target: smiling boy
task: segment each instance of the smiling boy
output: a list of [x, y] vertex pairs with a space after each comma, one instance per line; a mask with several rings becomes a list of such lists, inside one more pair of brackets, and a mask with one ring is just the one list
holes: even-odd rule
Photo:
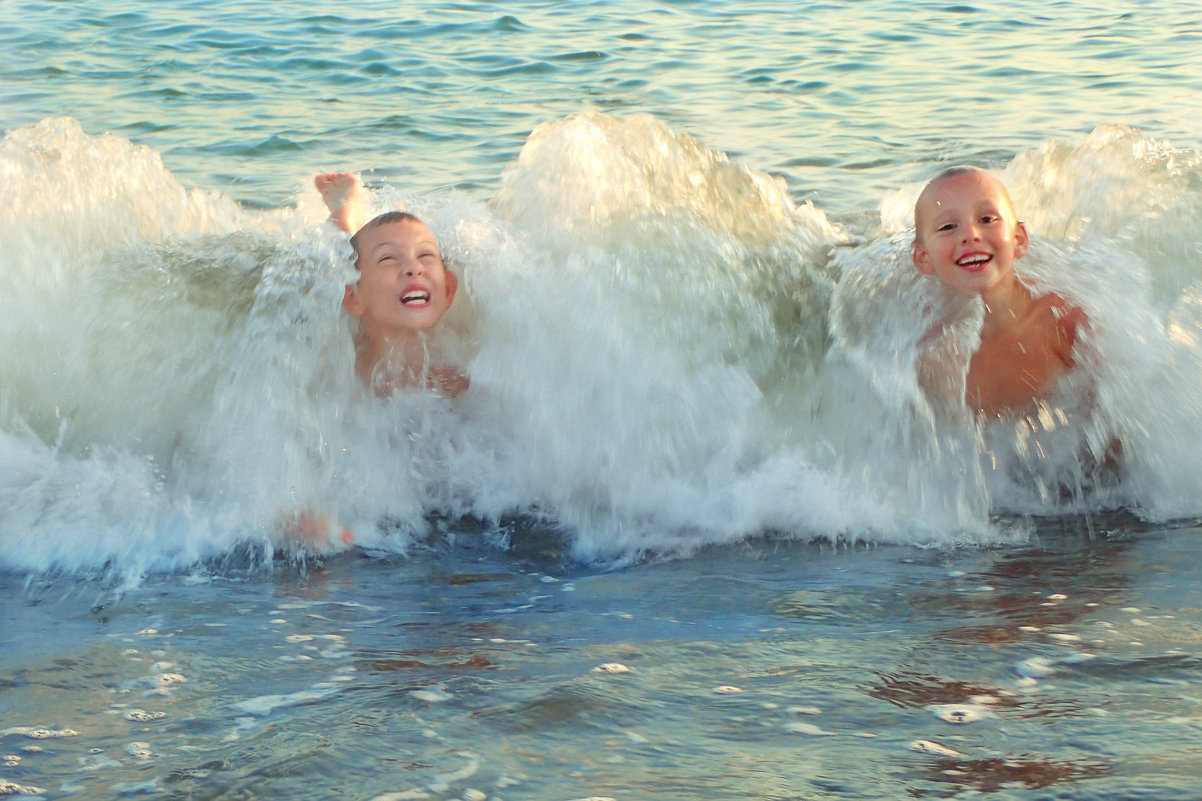
[[1083, 312], [1053, 293], [1035, 296], [1014, 274], [1013, 263], [1027, 252], [1029, 240], [1024, 224], [1018, 221], [1005, 186], [992, 174], [975, 167], [954, 167], [939, 174], [925, 186], [916, 203], [912, 259], [917, 268], [953, 290], [980, 295], [986, 308], [978, 347], [971, 358], [965, 382], [964, 403], [980, 415], [991, 418], [1019, 415], [1050, 393], [1059, 378], [1076, 365], [1071, 354], [1080, 328], [1088, 323]]
[[378, 393], [386, 396], [399, 387], [420, 385], [424, 374], [426, 385], [453, 398], [468, 387], [468, 379], [450, 365], [429, 364], [427, 335], [451, 306], [459, 283], [455, 274], [445, 267], [437, 241], [430, 229], [416, 217], [404, 212], [386, 212], [362, 224], [366, 206], [362, 185], [357, 177], [348, 173], [319, 174], [314, 182], [331, 212], [330, 221], [350, 234], [360, 280], [345, 287], [343, 308], [360, 322], [355, 338], [355, 373]]
[[[386, 396], [398, 388], [424, 385], [452, 398], [468, 388], [469, 380], [453, 366], [431, 363], [426, 336], [451, 306], [459, 283], [455, 274], [445, 267], [435, 235], [415, 216], [402, 212], [386, 212], [364, 223], [368, 201], [360, 179], [347, 172], [316, 175], [315, 185], [330, 211], [330, 222], [350, 234], [359, 280], [344, 287], [343, 308], [359, 322], [354, 338], [356, 375], [379, 395]], [[288, 541], [321, 551], [351, 546], [355, 541], [354, 533], [329, 516], [309, 509], [283, 514], [278, 526]]]

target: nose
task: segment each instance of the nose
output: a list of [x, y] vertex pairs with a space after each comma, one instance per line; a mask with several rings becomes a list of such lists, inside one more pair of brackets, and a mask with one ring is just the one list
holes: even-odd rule
[[974, 241], [980, 238], [980, 230], [976, 221], [969, 221], [962, 229], [964, 241]]
[[404, 267], [404, 274], [408, 277], [413, 277], [419, 275], [424, 274], [424, 268], [420, 260], [421, 259], [411, 258], [406, 260]]

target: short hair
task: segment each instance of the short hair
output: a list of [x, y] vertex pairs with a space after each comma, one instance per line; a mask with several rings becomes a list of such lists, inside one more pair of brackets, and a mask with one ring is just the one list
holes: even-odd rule
[[423, 223], [420, 219], [411, 213], [400, 211], [389, 211], [378, 215], [363, 225], [350, 239], [350, 243], [356, 254], [355, 265], [357, 270], [359, 255], [358, 245], [361, 234], [371, 229], [387, 224], [401, 222], [411, 222]]
[[927, 186], [947, 178], [966, 173], [982, 173], [989, 174], [989, 171], [979, 166], [968, 164], [962, 164], [946, 168], [940, 172], [928, 181]]
[[[919, 225], [919, 202], [928, 189], [942, 180], [964, 174], [977, 174], [991, 177], [1001, 183], [1001, 181], [987, 169], [972, 164], [962, 164], [945, 168], [929, 180], [924, 186], [915, 202], [914, 211], [915, 237], [916, 241], [921, 241], [921, 231]], [[1002, 183], [1002, 192], [1007, 204], [1010, 208], [1011, 215], [1017, 219], [1012, 200], [1006, 187]]]

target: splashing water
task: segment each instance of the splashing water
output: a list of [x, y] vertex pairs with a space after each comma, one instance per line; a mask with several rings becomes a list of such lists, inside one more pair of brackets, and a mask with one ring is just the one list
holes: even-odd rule
[[[473, 387], [454, 402], [423, 391], [370, 398], [355, 383], [349, 333], [338, 304], [350, 271], [347, 245], [327, 224], [316, 194], [298, 197], [296, 207], [257, 213], [178, 185], [153, 152], [112, 136], [91, 137], [66, 118], [14, 130], [0, 145], [2, 258], [0, 404], [0, 563], [11, 569], [85, 571], [113, 563], [129, 576], [228, 556], [247, 544], [264, 559], [278, 542], [281, 515], [316, 508], [352, 527], [364, 547], [401, 552], [429, 531], [431, 513], [496, 520], [517, 512], [564, 530], [578, 559], [628, 559], [775, 532], [793, 537], [955, 544], [1015, 536], [998, 513], [1047, 515], [1129, 505], [1150, 518], [1197, 514], [1202, 267], [1195, 221], [1202, 209], [1199, 154], [1148, 140], [1129, 128], [1103, 127], [1078, 143], [1053, 142], [1015, 158], [1003, 176], [1036, 241], [1018, 268], [1031, 284], [1061, 293], [1088, 312], [1079, 391], [1052, 398], [1027, 418], [983, 426], [932, 407], [915, 378], [919, 343], [937, 313], [957, 315], [948, 353], [971, 353], [981, 310], [948, 297], [909, 265], [909, 215], [917, 185], [882, 199], [880, 221], [866, 228], [791, 202], [781, 181], [718, 154], [647, 115], [619, 119], [590, 112], [537, 127], [488, 206], [448, 193], [412, 197], [380, 186], [373, 204], [412, 210], [431, 225], [462, 282], [461, 298], [428, 345], [460, 354]], [[1122, 452], [1118, 472], [1099, 469], [1116, 441]]]

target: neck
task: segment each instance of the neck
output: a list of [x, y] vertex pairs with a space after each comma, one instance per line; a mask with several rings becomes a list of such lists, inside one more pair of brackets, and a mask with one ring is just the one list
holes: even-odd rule
[[985, 316], [981, 333], [986, 334], [1005, 328], [1015, 320], [1022, 317], [1028, 310], [1032, 302], [1031, 292], [1016, 277], [1002, 285], [980, 293], [985, 305]]
[[422, 372], [428, 357], [426, 338], [423, 331], [408, 331], [398, 334], [373, 336], [368, 332], [361, 332], [355, 339], [355, 372], [364, 383], [394, 386], [410, 382]]

